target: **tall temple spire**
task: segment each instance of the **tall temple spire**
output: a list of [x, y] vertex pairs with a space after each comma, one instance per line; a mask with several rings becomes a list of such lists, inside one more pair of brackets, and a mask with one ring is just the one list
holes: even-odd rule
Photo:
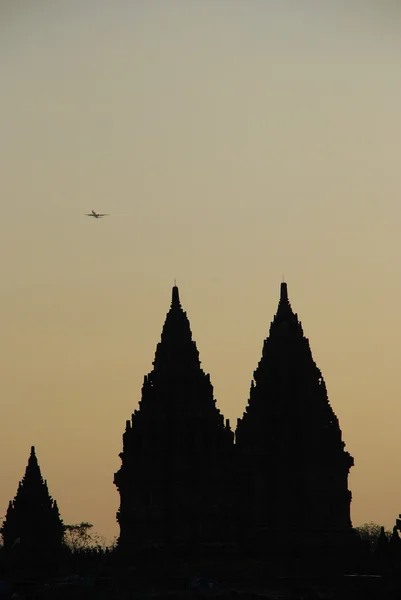
[[217, 408], [209, 376], [201, 369], [198, 350], [193, 340], [189, 321], [180, 301], [178, 287], [174, 284], [171, 304], [162, 329], [161, 339], [156, 348], [153, 370], [145, 377], [139, 407], [127, 423], [123, 438], [122, 467], [115, 475], [115, 482], [120, 494], [120, 509], [117, 516], [120, 526], [119, 546], [124, 547], [149, 545], [153, 543], [168, 544], [217, 536], [223, 524], [222, 514], [227, 511], [230, 504], [226, 479], [229, 469], [227, 462], [231, 455], [233, 444], [233, 434]]
[[284, 281], [281, 285], [278, 308], [270, 327], [269, 337], [265, 339], [261, 359], [254, 373], [248, 405], [242, 419], [238, 420], [236, 435], [237, 446], [244, 462], [244, 472], [248, 472], [251, 479], [246, 486], [251, 490], [249, 512], [253, 517], [255, 530], [265, 531], [285, 528], [286, 524], [293, 530], [305, 530], [312, 527], [318, 530], [344, 530], [351, 528], [350, 513], [351, 495], [347, 487], [348, 472], [353, 463], [353, 458], [345, 451], [338, 420], [329, 402], [326, 387], [321, 373], [313, 359], [308, 339], [304, 337], [302, 327], [289, 302], [287, 286]]

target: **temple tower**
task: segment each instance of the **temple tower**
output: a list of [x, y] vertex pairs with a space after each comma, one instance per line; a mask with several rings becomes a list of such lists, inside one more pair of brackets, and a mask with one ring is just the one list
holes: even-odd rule
[[270, 327], [269, 337], [264, 341], [262, 356], [251, 384], [249, 403], [236, 431], [236, 446], [241, 460], [243, 492], [240, 504], [243, 509], [243, 522], [248, 539], [267, 544], [273, 539], [293, 539], [298, 531], [298, 539], [305, 540], [308, 536], [321, 541], [329, 535], [352, 531], [350, 516], [351, 493], [348, 489], [348, 474], [354, 460], [345, 449], [338, 420], [329, 402], [325, 382], [312, 357], [308, 339], [304, 335], [301, 323], [291, 307], [288, 297], [286, 283], [282, 283], [278, 308]]
[[20, 552], [33, 552], [37, 554], [46, 553], [50, 554], [61, 548], [63, 539], [64, 529], [56, 501], [51, 498], [48, 491], [47, 482], [43, 480], [35, 452], [33, 445], [23, 479], [20, 481], [15, 498], [9, 504], [4, 522], [1, 529], [5, 551], [15, 547]]
[[189, 321], [181, 306], [178, 288], [173, 286], [171, 306], [164, 324], [160, 342], [157, 346], [152, 370], [144, 379], [139, 407], [127, 422], [123, 440], [122, 465], [114, 480], [120, 494], [120, 507], [117, 517], [120, 527], [119, 548], [181, 546], [187, 547], [201, 543], [219, 543], [229, 535], [230, 507], [232, 502], [230, 470], [232, 466], [233, 434], [217, 408], [209, 376], [201, 369], [198, 350], [192, 336]]

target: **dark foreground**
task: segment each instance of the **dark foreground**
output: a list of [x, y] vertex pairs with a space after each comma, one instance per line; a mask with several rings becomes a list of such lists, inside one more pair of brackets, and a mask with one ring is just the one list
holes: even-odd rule
[[251, 558], [240, 560], [234, 558], [221, 560], [192, 560], [188, 557], [160, 556], [152, 560], [150, 556], [127, 562], [114, 553], [97, 552], [72, 554], [62, 565], [58, 562], [33, 565], [36, 561], [32, 559], [32, 565], [12, 563], [3, 560], [1, 564], [0, 599], [27, 600], [53, 599], [97, 599], [101, 600], [150, 599], [160, 600], [167, 599], [214, 598], [218, 600], [245, 600], [249, 599], [280, 600], [397, 600], [401, 600], [401, 572], [394, 570], [380, 573], [370, 564], [372, 573], [324, 573], [317, 565], [315, 572], [311, 563], [302, 573], [302, 565], [291, 565], [292, 572], [285, 574], [285, 565], [275, 565], [270, 561]]
[[343, 600], [359, 599], [374, 600], [401, 599], [401, 584], [399, 579], [389, 579], [378, 576], [368, 576], [350, 575], [333, 579], [327, 578], [294, 578], [272, 579], [261, 585], [251, 585], [240, 587], [232, 586], [200, 577], [190, 581], [169, 581], [162, 585], [140, 586], [133, 577], [129, 582], [111, 577], [90, 577], [71, 576], [61, 580], [42, 582], [34, 578], [1, 582], [1, 598], [11, 598], [15, 600], [44, 599], [121, 599], [167, 599], [214, 598], [222, 600], [258, 600], [320, 600], [339, 599]]

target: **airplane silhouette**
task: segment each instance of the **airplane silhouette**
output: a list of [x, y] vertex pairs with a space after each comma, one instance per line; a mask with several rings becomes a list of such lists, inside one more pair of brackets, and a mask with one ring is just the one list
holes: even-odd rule
[[109, 216], [109, 214], [107, 213], [96, 213], [92, 208], [92, 212], [91, 213], [87, 213], [84, 215], [88, 216], [93, 217], [97, 219], [105, 216]]

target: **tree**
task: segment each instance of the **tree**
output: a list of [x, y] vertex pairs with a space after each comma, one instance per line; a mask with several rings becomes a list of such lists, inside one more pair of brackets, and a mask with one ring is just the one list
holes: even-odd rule
[[74, 552], [92, 549], [105, 549], [105, 541], [102, 537], [92, 533], [93, 524], [86, 522], [82, 522], [78, 524], [66, 525], [64, 527], [64, 544]]
[[[379, 538], [382, 526], [376, 523], [372, 522], [368, 522], [355, 528], [359, 534], [362, 540], [368, 541], [372, 550], [375, 549]], [[385, 529], [384, 532], [387, 537], [390, 537], [392, 533], [390, 530]]]

